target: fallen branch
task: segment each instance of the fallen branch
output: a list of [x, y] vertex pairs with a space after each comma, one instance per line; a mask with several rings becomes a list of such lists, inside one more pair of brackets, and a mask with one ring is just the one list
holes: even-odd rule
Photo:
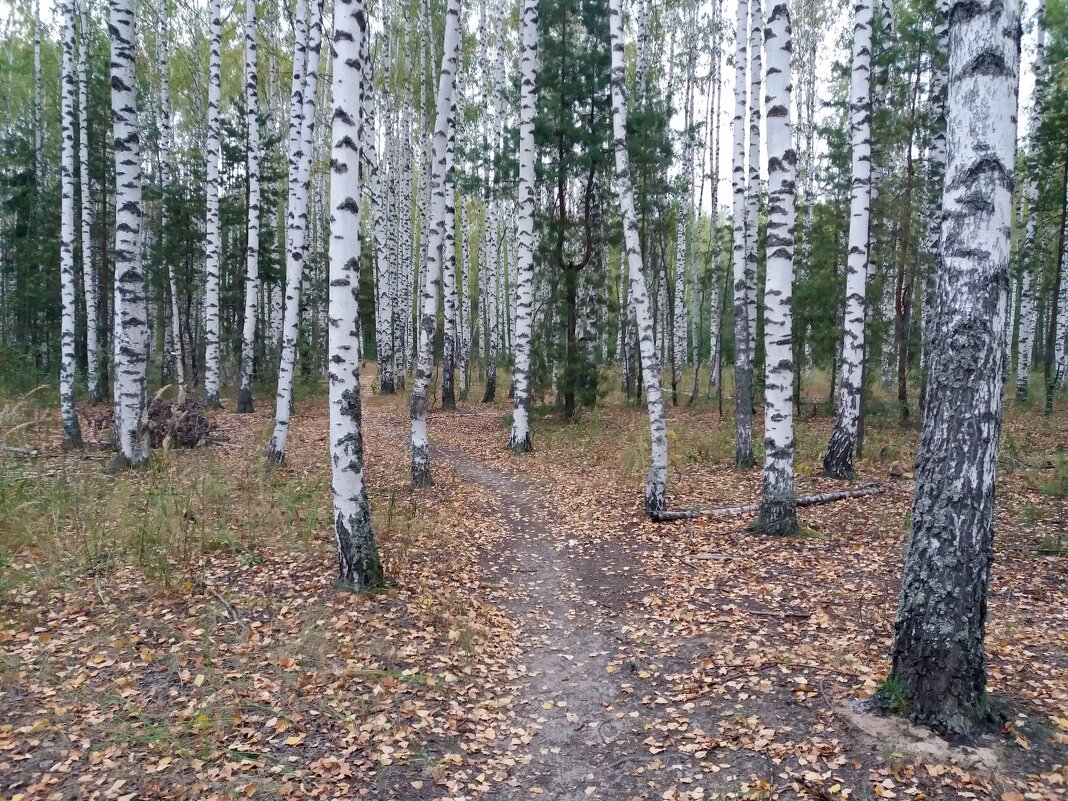
[[25, 448], [0, 444], [0, 452], [14, 455], [30, 457], [38, 457], [38, 450], [33, 448]]
[[[665, 522], [688, 519], [694, 519], [704, 516], [710, 516], [717, 517], [743, 514], [760, 511], [760, 503], [753, 503], [739, 506], [705, 509], [677, 511], [667, 511], [652, 513], [651, 518], [657, 522]], [[796, 504], [799, 508], [824, 504], [840, 500], [884, 493], [886, 488], [877, 484], [871, 484], [851, 490], [847, 490], [825, 493], [799, 498]]]

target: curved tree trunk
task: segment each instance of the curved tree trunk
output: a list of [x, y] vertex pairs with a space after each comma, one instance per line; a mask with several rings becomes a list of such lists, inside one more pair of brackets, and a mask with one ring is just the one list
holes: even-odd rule
[[846, 274], [844, 332], [835, 424], [823, 462], [824, 471], [831, 476], [843, 478], [852, 476], [854, 451], [856, 447], [863, 389], [863, 367], [865, 356], [865, 294], [868, 265], [871, 173], [871, 111], [870, 86], [872, 9], [870, 0], [854, 0], [854, 35], [850, 89], [850, 126], [852, 150], [852, 182], [850, 208], [849, 243]]
[[650, 465], [645, 488], [645, 506], [647, 513], [652, 514], [666, 510], [666, 488], [668, 465], [668, 448], [660, 368], [655, 351], [652, 320], [643, 270], [633, 184], [630, 171], [626, 132], [627, 122], [623, 28], [621, 0], [610, 0], [611, 84], [613, 135], [617, 183], [629, 276], [629, 296], [637, 321], [651, 437]]
[[980, 3], [953, 0], [950, 7], [948, 134], [941, 264], [938, 273], [938, 336], [931, 341], [929, 398], [916, 470], [916, 493], [895, 634], [892, 675], [901, 682], [911, 718], [950, 735], [970, 735], [986, 714], [984, 635], [993, 547], [994, 491], [1002, 411], [1006, 305], [1009, 267], [1019, 55], [1019, 13], [1016, 1]]
[[796, 215], [795, 196], [796, 157], [791, 130], [792, 91], [790, 14], [787, 0], [774, 0], [766, 28], [767, 55], [766, 122], [769, 186], [767, 221], [764, 334], [765, 346], [765, 446], [761, 511], [753, 529], [783, 536], [797, 531], [794, 481], [793, 384], [792, 298]]
[[437, 321], [442, 252], [445, 238], [447, 159], [448, 142], [452, 134], [452, 98], [460, 44], [460, 0], [448, 0], [441, 71], [438, 85], [435, 128], [433, 138], [433, 158], [430, 182], [430, 202], [425, 281], [422, 293], [419, 332], [418, 357], [411, 398], [411, 429], [412, 435], [411, 468], [412, 480], [415, 487], [432, 484], [427, 426], [430, 378], [433, 371], [433, 343]]
[[116, 225], [114, 255], [114, 330], [115, 430], [119, 451], [112, 468], [139, 465], [149, 457], [145, 423], [147, 366], [149, 339], [141, 243], [141, 169], [136, 98], [136, 79], [135, 66], [137, 47], [135, 5], [133, 0], [111, 0], [110, 19], [111, 41], [111, 94], [116, 180]]
[[237, 405], [237, 413], [253, 413], [252, 381], [255, 346], [259, 289], [260, 180], [260, 155], [257, 44], [256, 0], [246, 0], [245, 35], [246, 155], [248, 190], [246, 260], [244, 286], [244, 308]]
[[310, 7], [302, 0], [298, 0], [294, 23], [295, 50], [291, 86], [288, 170], [289, 179], [286, 226], [286, 286], [276, 398], [275, 427], [267, 449], [267, 462], [276, 465], [284, 463], [289, 426], [299, 330], [301, 287], [308, 250], [307, 241], [311, 167], [315, 144], [314, 129], [318, 84], [318, 65], [322, 34], [321, 7], [317, 0], [312, 0]]

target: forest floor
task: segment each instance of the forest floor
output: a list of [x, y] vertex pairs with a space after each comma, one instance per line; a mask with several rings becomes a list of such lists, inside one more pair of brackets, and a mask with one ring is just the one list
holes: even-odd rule
[[[1053, 799], [1068, 796], [1068, 557], [1062, 554], [1068, 491], [1068, 417], [1012, 411], [1005, 427], [987, 636], [990, 695], [1003, 724], [970, 747], [949, 747], [930, 734], [854, 711], [888, 673], [918, 430], [874, 416], [858, 481], [885, 483], [887, 493], [803, 510], [801, 536], [780, 540], [747, 533], [745, 516], [653, 525], [641, 515], [640, 500], [648, 448], [644, 409], [612, 402], [568, 425], [546, 410], [534, 410], [534, 453], [518, 459], [506, 450], [508, 402], [431, 412], [435, 487], [414, 492], [408, 487], [407, 418], [404, 400], [365, 394], [366, 447], [375, 525], [390, 587], [372, 594], [335, 593], [325, 400], [314, 396], [298, 403], [285, 468], [267, 471], [261, 454], [273, 421], [269, 400], [251, 416], [216, 414], [222, 445], [155, 455], [146, 469], [107, 478], [100, 470], [111, 454], [98, 445], [81, 454], [61, 454], [51, 409], [7, 405], [7, 425], [29, 422], [7, 441], [39, 448], [41, 456], [0, 460], [0, 798], [276, 798], [644, 800], [661, 799]], [[759, 499], [760, 471], [734, 472], [732, 421], [704, 408], [669, 408], [672, 508], [739, 504]], [[816, 474], [831, 420], [818, 416], [799, 423], [799, 494], [841, 487]]]

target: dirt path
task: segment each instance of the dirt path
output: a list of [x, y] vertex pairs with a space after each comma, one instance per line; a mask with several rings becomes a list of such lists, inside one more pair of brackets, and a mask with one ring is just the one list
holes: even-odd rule
[[510, 614], [519, 628], [525, 660], [520, 672], [517, 724], [532, 735], [526, 755], [506, 785], [490, 796], [498, 798], [528, 798], [539, 795], [557, 801], [577, 799], [627, 799], [662, 795], [666, 780], [701, 772], [694, 764], [667, 765], [655, 778], [642, 768], [655, 759], [644, 744], [644, 711], [634, 694], [633, 675], [639, 668], [635, 662], [618, 663], [631, 604], [642, 596], [647, 584], [636, 561], [617, 550], [607, 554], [603, 544], [568, 531], [545, 488], [532, 488], [520, 480], [491, 469], [457, 449], [436, 449], [462, 476], [488, 490], [495, 498], [510, 550], [487, 556], [487, 578], [498, 588], [496, 602]]

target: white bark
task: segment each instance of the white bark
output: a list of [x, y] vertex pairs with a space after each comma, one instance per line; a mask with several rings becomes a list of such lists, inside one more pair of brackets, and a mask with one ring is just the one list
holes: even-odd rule
[[160, 126], [159, 145], [160, 179], [162, 192], [161, 213], [161, 241], [167, 273], [168, 289], [170, 298], [171, 338], [168, 343], [169, 351], [167, 355], [174, 367], [178, 384], [178, 405], [184, 405], [187, 389], [184, 361], [182, 328], [173, 256], [166, 246], [170, 228], [167, 198], [171, 181], [171, 159], [172, 133], [169, 70], [169, 18], [165, 1], [160, 6], [160, 26], [157, 41], [157, 65], [160, 83]]
[[[1032, 165], [1028, 172], [1024, 191], [1027, 207], [1026, 250], [1021, 260], [1020, 323], [1018, 343], [1016, 392], [1018, 401], [1026, 400], [1037, 327], [1038, 303], [1038, 282], [1035, 277], [1035, 255], [1039, 248], [1035, 240], [1038, 227], [1038, 184], [1037, 165]], [[1045, 52], [1046, 32], [1043, 24], [1046, 5], [1045, 0], [1039, 0], [1036, 16], [1035, 86], [1030, 114], [1029, 129], [1031, 151], [1036, 149], [1035, 142], [1043, 116], [1046, 78]]]
[[534, 122], [536, 113], [536, 95], [538, 44], [538, 0], [522, 0], [520, 71], [519, 171], [518, 261], [516, 295], [516, 318], [515, 339], [513, 345], [515, 354], [513, 420], [509, 444], [513, 452], [526, 452], [532, 448], [529, 429], [530, 371], [533, 301], [535, 184]]
[[60, 409], [64, 435], [64, 446], [73, 448], [82, 447], [81, 435], [75, 404], [76, 353], [76, 291], [75, 252], [76, 231], [75, 220], [75, 124], [77, 85], [75, 61], [77, 16], [76, 0], [64, 0], [61, 7], [63, 27], [61, 74], [61, 220], [60, 243], [61, 317]]
[[116, 225], [114, 251], [114, 375], [115, 429], [119, 453], [115, 462], [115, 467], [139, 465], [148, 458], [148, 444], [145, 425], [147, 364], [149, 337], [141, 247], [141, 171], [136, 94], [135, 66], [137, 47], [135, 4], [132, 0], [110, 0], [111, 57], [111, 104], [113, 127], [116, 186]]
[[98, 403], [101, 399], [102, 391], [100, 383], [101, 356], [98, 339], [98, 329], [99, 295], [96, 277], [92, 236], [92, 203], [90, 189], [88, 132], [89, 122], [87, 104], [89, 21], [85, 0], [77, 0], [79, 6], [80, 22], [78, 49], [79, 175], [80, 185], [80, 222], [82, 269], [82, 286], [85, 300], [86, 322], [87, 393], [91, 403]]
[[1003, 380], [1006, 346], [1004, 336], [1008, 289], [1019, 60], [1019, 8], [1016, 0], [988, 3], [953, 0], [950, 7], [948, 149], [943, 206], [942, 263], [938, 273], [938, 335], [932, 339], [929, 398], [916, 470], [916, 492], [895, 633], [892, 674], [900, 681], [913, 719], [952, 736], [971, 736], [989, 720], [983, 643], [993, 548], [994, 495], [1003, 404]]
[[314, 152], [315, 116], [318, 86], [318, 65], [322, 34], [321, 7], [317, 0], [312, 0], [310, 7], [304, 1], [298, 0], [294, 28], [295, 50], [291, 89], [289, 141], [289, 179], [286, 226], [286, 290], [276, 396], [275, 427], [267, 449], [267, 462], [275, 465], [284, 463], [289, 426], [300, 316], [301, 285], [308, 253], [308, 221], [311, 168]]
[[746, 194], [745, 157], [746, 71], [748, 5], [747, 0], [738, 0], [735, 35], [735, 111], [732, 125], [733, 141], [733, 164], [732, 169], [733, 203], [732, 215], [733, 237], [732, 252], [734, 340], [734, 382], [736, 433], [736, 467], [744, 470], [753, 464], [752, 429], [752, 389], [753, 363], [751, 347], [755, 322], [750, 310], [748, 284], [747, 236], [748, 231]]
[[796, 153], [793, 149], [791, 123], [792, 91], [790, 11], [787, 0], [773, 0], [765, 33], [767, 50], [766, 121], [769, 185], [764, 306], [765, 376], [765, 447], [761, 512], [755, 527], [768, 533], [789, 534], [796, 530], [794, 475], [793, 389], [794, 375], [792, 335], [792, 299], [796, 214], [795, 197]]
[[871, 148], [870, 131], [871, 117], [870, 84], [872, 13], [871, 0], [854, 0], [854, 34], [850, 91], [850, 127], [852, 150], [852, 183], [850, 207], [849, 244], [846, 275], [846, 302], [844, 332], [835, 424], [823, 462], [825, 472], [838, 478], [852, 474], [861, 403], [865, 329], [865, 294], [868, 264], [871, 173]]
[[668, 465], [668, 447], [659, 362], [656, 357], [652, 322], [643, 270], [633, 184], [629, 164], [626, 129], [627, 121], [625, 82], [625, 59], [621, 0], [610, 0], [611, 85], [613, 132], [616, 174], [629, 276], [629, 294], [637, 320], [651, 438], [650, 464], [645, 491], [645, 506], [647, 513], [654, 514], [666, 510], [666, 489]]
[[34, 127], [34, 163], [36, 186], [36, 191], [39, 199], [44, 190], [45, 180], [44, 145], [44, 126], [42, 120], [42, 69], [41, 32], [42, 28], [39, 1], [35, 0], [33, 8], [34, 20], [34, 37], [33, 41], [34, 73], [33, 83], [34, 93], [33, 115]]
[[221, 243], [219, 209], [220, 124], [219, 120], [221, 92], [221, 41], [222, 35], [221, 0], [209, 0], [209, 56], [206, 158], [206, 207], [204, 325], [205, 355], [205, 395], [208, 406], [218, 406], [221, 379], [220, 372], [220, 319], [219, 296]]
[[379, 586], [384, 579], [372, 529], [365, 477], [361, 413], [359, 344], [360, 326], [358, 306], [360, 235], [360, 134], [363, 82], [362, 41], [369, 29], [363, 0], [340, 0], [335, 8], [333, 47], [333, 107], [331, 139], [329, 282], [329, 340], [330, 440], [335, 537], [339, 556], [339, 586], [359, 590]]
[[762, 107], [761, 91], [762, 75], [763, 18], [761, 0], [749, 0], [750, 30], [749, 53], [750, 60], [749, 73], [749, 143], [747, 204], [746, 219], [746, 292], [747, 296], [749, 345], [748, 356], [750, 374], [756, 357], [757, 318], [757, 251], [759, 226], [761, 149], [760, 142]]
[[246, 163], [248, 187], [244, 291], [244, 308], [237, 405], [237, 413], [251, 413], [254, 409], [251, 384], [256, 336], [259, 282], [260, 186], [260, 154], [258, 78], [256, 0], [246, 0], [245, 27], [245, 89], [246, 111]]
[[431, 483], [427, 418], [430, 379], [433, 371], [433, 342], [437, 320], [442, 251], [445, 235], [446, 201], [446, 176], [448, 140], [451, 135], [452, 97], [460, 44], [460, 0], [447, 0], [443, 54], [437, 94], [432, 169], [430, 180], [430, 202], [425, 281], [422, 293], [419, 332], [418, 359], [413, 385], [411, 404], [411, 423], [412, 441], [411, 464], [413, 485], [421, 486]]

